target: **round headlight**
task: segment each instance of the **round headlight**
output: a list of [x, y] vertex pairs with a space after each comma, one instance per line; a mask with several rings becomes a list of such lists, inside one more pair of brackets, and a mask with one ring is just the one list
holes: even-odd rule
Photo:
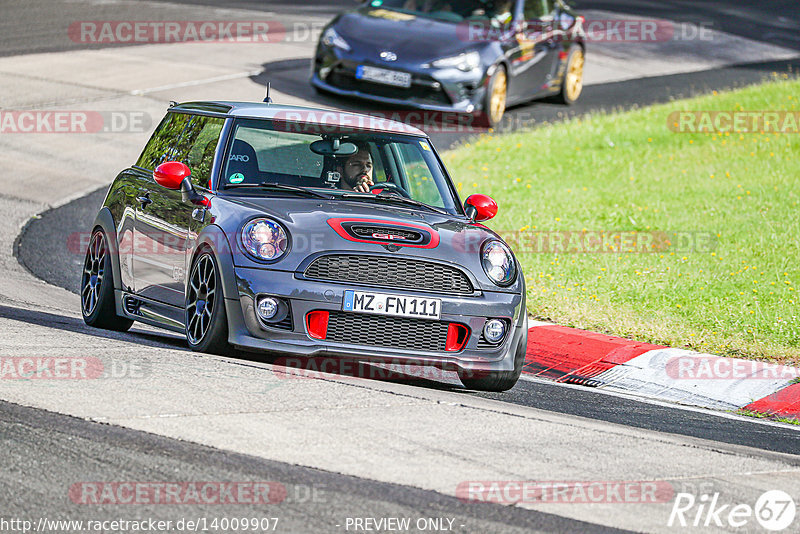
[[242, 246], [248, 253], [257, 259], [268, 261], [272, 261], [281, 257], [286, 251], [288, 247], [288, 240], [286, 232], [280, 224], [268, 219], [254, 219], [246, 224], [242, 230], [241, 237]]
[[516, 276], [516, 269], [514, 259], [511, 252], [507, 246], [499, 241], [493, 240], [484, 244], [482, 251], [482, 265], [488, 277], [496, 284], [502, 286], [510, 285], [514, 280]]

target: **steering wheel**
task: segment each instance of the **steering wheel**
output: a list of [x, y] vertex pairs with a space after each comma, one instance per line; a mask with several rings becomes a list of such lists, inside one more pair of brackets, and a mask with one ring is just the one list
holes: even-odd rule
[[[397, 185], [391, 182], [379, 182], [370, 187], [370, 192], [376, 194], [395, 194], [409, 199], [411, 198], [409, 193]], [[381, 189], [380, 193], [375, 192]]]

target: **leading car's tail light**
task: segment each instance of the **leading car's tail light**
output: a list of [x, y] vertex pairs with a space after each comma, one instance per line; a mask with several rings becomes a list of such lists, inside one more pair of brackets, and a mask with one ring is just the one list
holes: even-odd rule
[[446, 351], [453, 352], [461, 351], [465, 346], [469, 337], [469, 329], [463, 325], [455, 323], [450, 323], [448, 329], [445, 348]]
[[306, 319], [306, 324], [308, 335], [315, 339], [325, 339], [327, 336], [327, 332], [329, 317], [329, 312], [325, 311], [312, 311], [307, 314]]

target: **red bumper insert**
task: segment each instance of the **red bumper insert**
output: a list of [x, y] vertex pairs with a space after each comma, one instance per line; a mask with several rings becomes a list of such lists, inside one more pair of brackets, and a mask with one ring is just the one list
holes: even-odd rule
[[308, 335], [313, 338], [318, 339], [325, 339], [327, 336], [327, 331], [329, 319], [329, 311], [312, 311], [307, 314], [306, 319], [306, 324]]

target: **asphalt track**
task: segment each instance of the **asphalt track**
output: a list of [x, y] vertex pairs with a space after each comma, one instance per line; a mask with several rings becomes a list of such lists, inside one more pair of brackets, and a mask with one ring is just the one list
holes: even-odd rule
[[[407, 486], [375, 482], [219, 450], [127, 429], [95, 423], [2, 402], [0, 406], [0, 428], [5, 458], [0, 479], [0, 500], [4, 505], [3, 515], [21, 517], [46, 515], [95, 519], [118, 518], [120, 510], [113, 507], [79, 507], [64, 500], [66, 480], [275, 480], [291, 488], [324, 488], [324, 497], [316, 502], [288, 500], [277, 508], [285, 532], [344, 531], [336, 526], [346, 517], [372, 516], [446, 516], [458, 519], [464, 532], [604, 532], [613, 530], [544, 513], [494, 505], [466, 505], [453, 498]], [[725, 451], [740, 446], [753, 447], [742, 453], [749, 457], [771, 457], [771, 452], [800, 455], [800, 434], [793, 428], [643, 402], [582, 389], [539, 382], [522, 381], [509, 393], [484, 397], [543, 410], [664, 433], [711, 440], [713, 448]], [[14, 248], [21, 262], [34, 274], [51, 283], [74, 291], [83, 255], [63, 247], [70, 233], [86, 231], [103, 197], [102, 190], [44, 214], [29, 223]], [[776, 62], [767, 64], [738, 66], [707, 72], [594, 86], [573, 114], [592, 109], [625, 108], [759, 81], [772, 72], [798, 68], [795, 62]], [[177, 337], [139, 330], [129, 334], [111, 334], [86, 328], [80, 321], [45, 311], [26, 311], [0, 305], [0, 317], [26, 325], [47, 325], [51, 328], [154, 347], [185, 350]], [[184, 516], [252, 514], [253, 509], [185, 507], [132, 508], [127, 518], [150, 516], [174, 520]], [[670, 8], [647, 3], [648, 16], [662, 16], [668, 11], [691, 12], [691, 17], [717, 17], [723, 2], [674, 2]], [[524, 117], [526, 126], [559, 118], [564, 109], [540, 103], [515, 109], [510, 115]], [[735, 19], [725, 31], [758, 37], [746, 15]], [[31, 50], [13, 48], [19, 45], [3, 31], [0, 41], [0, 54], [7, 55]], [[591, 7], [603, 6], [644, 14], [634, 2], [593, 2]], [[419, 381], [417, 388], [452, 390], [464, 396], [474, 396], [449, 385]], [[330, 2], [308, 2], [308, 9], [320, 14], [331, 13]], [[62, 43], [49, 43], [43, 38], [40, 51], [69, 49]], [[265, 3], [231, 2], [225, 7], [265, 8]], [[276, 12], [297, 10], [289, 3], [275, 3], [266, 8]], [[435, 141], [441, 147], [457, 142], [461, 136], [442, 136]], [[792, 46], [790, 37], [777, 33], [781, 46]], [[184, 2], [188, 4], [218, 5], [222, 2]], [[752, 15], [765, 17], [765, 6]], [[794, 2], [785, 4], [785, 10], [798, 8]], [[265, 63], [265, 73], [276, 65]], [[254, 356], [234, 355], [244, 361]]]
[[[63, 520], [137, 520], [148, 519], [172, 521], [219, 517], [219, 505], [203, 503], [168, 506], [155, 502], [122, 512], [117, 507], [75, 503], [65, 499], [64, 480], [104, 481], [111, 472], [127, 481], [143, 483], [171, 480], [192, 481], [273, 482], [285, 487], [285, 499], [256, 508], [248, 504], [224, 505], [224, 517], [279, 517], [278, 532], [333, 532], [345, 530], [346, 518], [373, 517], [446, 517], [453, 520], [453, 531], [486, 533], [567, 532], [614, 533], [623, 531], [542, 513], [484, 503], [466, 502], [434, 492], [339, 475], [217, 450], [166, 438], [19, 406], [0, 401], [0, 434], [3, 438], [4, 466], [14, 466], [0, 471], [0, 502], [4, 502], [2, 516], [24, 518], [37, 522], [40, 517]], [[26, 476], [24, 485], [20, 486], [20, 477], [35, 471], [41, 476]], [[37, 503], [36, 510], [31, 509], [31, 502]]]

